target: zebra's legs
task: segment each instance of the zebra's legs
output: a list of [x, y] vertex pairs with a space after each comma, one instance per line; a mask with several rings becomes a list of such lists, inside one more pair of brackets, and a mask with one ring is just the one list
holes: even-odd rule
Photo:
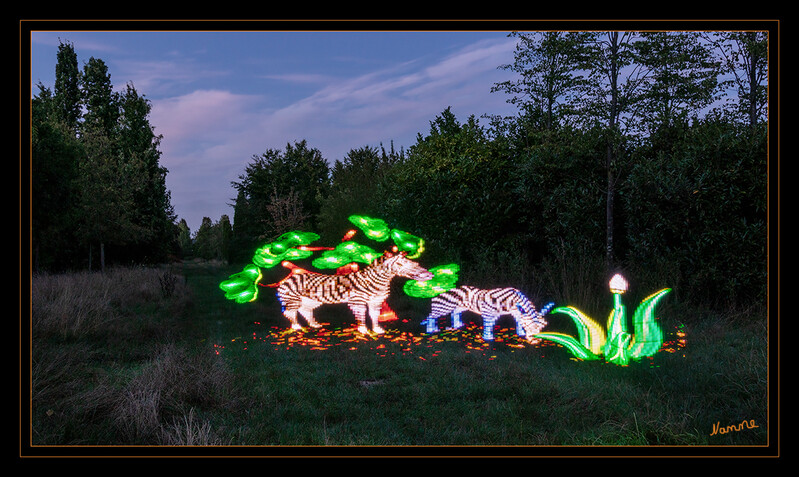
[[[434, 315], [432, 312], [427, 318], [427, 319], [422, 322], [426, 324], [426, 333], [436, 333], [440, 331], [438, 325], [438, 318], [442, 315]], [[452, 321], [451, 329], [457, 329], [463, 326], [463, 323], [461, 317], [462, 310], [457, 309], [450, 312], [450, 314]]]
[[358, 326], [358, 331], [363, 334], [367, 334], [368, 330], [366, 326], [366, 314], [367, 308], [365, 304], [361, 303], [350, 303], [349, 307], [356, 319]]
[[499, 316], [496, 314], [491, 312], [487, 312], [482, 314], [483, 322], [483, 331], [482, 336], [485, 341], [494, 341], [494, 334], [493, 332], [495, 324]]
[[426, 325], [426, 332], [431, 334], [436, 333], [440, 330], [437, 323], [438, 316], [435, 316], [431, 313], [424, 322]]
[[318, 328], [323, 326], [317, 322], [313, 314], [314, 307], [310, 306], [307, 304], [303, 304], [298, 310], [300, 314], [307, 322], [310, 327], [314, 328]]
[[453, 329], [457, 329], [463, 326], [463, 323], [461, 317], [461, 312], [460, 310], [456, 310], [451, 313], [452, 323], [452, 327]]
[[379, 325], [379, 318], [382, 300], [376, 303], [372, 302], [368, 303], [368, 311], [372, 326], [372, 331], [378, 334], [384, 333], [384, 329]]
[[297, 320], [297, 314], [298, 308], [292, 308], [286, 307], [283, 313], [286, 318], [291, 322], [291, 329], [301, 329], [302, 327]]
[[521, 314], [517, 312], [513, 312], [512, 315], [514, 317], [516, 324], [516, 329], [517, 335], [521, 337], [525, 337], [526, 333], [522, 324], [523, 320], [522, 316]]

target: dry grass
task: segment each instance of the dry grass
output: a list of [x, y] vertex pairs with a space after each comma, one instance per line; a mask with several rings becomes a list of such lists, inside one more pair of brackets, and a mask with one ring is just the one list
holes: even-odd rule
[[181, 338], [187, 323], [186, 315], [192, 304], [192, 297], [183, 277], [165, 268], [117, 268], [104, 273], [81, 272], [61, 275], [40, 275], [33, 277], [31, 289], [31, 408], [33, 415], [31, 438], [32, 444], [115, 444], [212, 445], [222, 443], [212, 432], [210, 423], [198, 418], [195, 407], [225, 405], [231, 386], [231, 372], [207, 348], [193, 349]]
[[184, 349], [170, 344], [164, 346], [125, 386], [120, 393], [113, 410], [114, 422], [126, 439], [132, 442], [144, 442], [156, 439], [165, 439], [171, 444], [185, 440], [196, 444], [200, 435], [207, 441], [212, 440], [207, 423], [198, 423], [193, 414], [193, 407], [186, 412], [186, 406], [213, 406], [223, 400], [230, 383], [230, 375], [219, 360], [212, 360], [210, 355], [190, 354]]
[[127, 313], [139, 306], [168, 307], [172, 313], [179, 312], [190, 303], [190, 293], [183, 280], [169, 269], [147, 268], [114, 268], [105, 273], [91, 272], [51, 275], [38, 275], [33, 278], [31, 288], [31, 323], [34, 336], [46, 336], [57, 335], [63, 338], [74, 338], [99, 332], [125, 317]]
[[175, 418], [171, 424], [162, 426], [159, 435], [159, 440], [163, 445], [174, 446], [215, 446], [230, 445], [230, 440], [226, 441], [215, 435], [209, 422], [204, 422], [196, 418], [193, 407], [188, 414], [179, 418]]

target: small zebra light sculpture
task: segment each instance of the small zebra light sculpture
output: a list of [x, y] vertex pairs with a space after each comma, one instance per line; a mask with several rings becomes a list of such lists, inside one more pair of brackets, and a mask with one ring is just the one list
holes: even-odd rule
[[376, 334], [385, 332], [379, 325], [379, 318], [382, 304], [389, 295], [390, 282], [396, 275], [416, 280], [430, 280], [433, 274], [415, 262], [407, 258], [405, 252], [396, 254], [386, 253], [366, 267], [350, 273], [333, 275], [316, 273], [300, 269], [296, 270], [278, 286], [277, 296], [283, 306], [283, 314], [290, 320], [292, 328], [297, 329], [302, 328], [297, 318], [298, 311], [311, 327], [321, 327], [313, 315], [313, 310], [322, 304], [347, 303], [357, 320], [359, 332], [366, 334], [368, 330], [366, 323], [367, 311], [371, 321], [372, 329]]
[[550, 303], [539, 312], [523, 293], [514, 288], [501, 288], [486, 290], [468, 286], [461, 286], [438, 295], [432, 299], [430, 313], [425, 321], [427, 333], [435, 333], [439, 331], [437, 319], [449, 313], [452, 318], [452, 328], [460, 328], [463, 324], [461, 320], [461, 312], [466, 311], [481, 314], [483, 321], [483, 339], [491, 342], [494, 338], [493, 328], [500, 315], [511, 314], [516, 321], [516, 330], [518, 335], [526, 338], [532, 345], [541, 341], [533, 335], [538, 334], [548, 324], [544, 317], [554, 304]]

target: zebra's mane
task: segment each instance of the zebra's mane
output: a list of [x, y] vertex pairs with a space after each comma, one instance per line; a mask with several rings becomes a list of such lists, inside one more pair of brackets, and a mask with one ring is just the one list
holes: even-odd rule
[[395, 254], [387, 252], [375, 259], [372, 263], [367, 266], [372, 267], [377, 267], [382, 266], [385, 262], [394, 258], [402, 254]]

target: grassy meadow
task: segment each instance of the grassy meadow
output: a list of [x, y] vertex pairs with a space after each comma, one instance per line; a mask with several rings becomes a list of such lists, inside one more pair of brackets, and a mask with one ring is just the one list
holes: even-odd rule
[[[509, 316], [502, 319], [495, 343], [482, 342], [479, 318], [465, 313], [466, 329], [425, 336], [421, 322], [430, 301], [407, 298], [398, 291], [388, 301], [401, 318], [384, 324], [385, 335], [359, 336], [346, 306], [333, 305], [317, 310], [323, 329], [290, 331], [271, 288], [263, 288], [257, 301], [242, 305], [226, 300], [217, 285], [238, 268], [214, 262], [188, 262], [160, 268], [116, 268], [106, 272], [32, 277], [30, 383], [30, 444], [40, 453], [52, 452], [48, 446], [214, 446], [218, 452], [269, 453], [403, 453], [448, 454], [452, 452], [523, 455], [557, 453], [641, 453], [639, 446], [656, 446], [670, 453], [712, 454], [719, 448], [733, 448], [736, 455], [752, 453], [769, 444], [768, 325], [765, 307], [732, 311], [697, 311], [666, 298], [657, 313], [666, 337], [664, 349], [653, 358], [623, 367], [605, 363], [575, 361], [564, 348], [548, 342], [533, 346], [515, 336]], [[576, 334], [566, 315], [550, 315], [550, 329]], [[711, 435], [715, 427], [738, 426], [744, 420], [758, 426]], [[608, 293], [608, 305], [595, 316], [603, 321], [613, 304]], [[22, 422], [23, 445], [27, 442], [26, 422]]]

